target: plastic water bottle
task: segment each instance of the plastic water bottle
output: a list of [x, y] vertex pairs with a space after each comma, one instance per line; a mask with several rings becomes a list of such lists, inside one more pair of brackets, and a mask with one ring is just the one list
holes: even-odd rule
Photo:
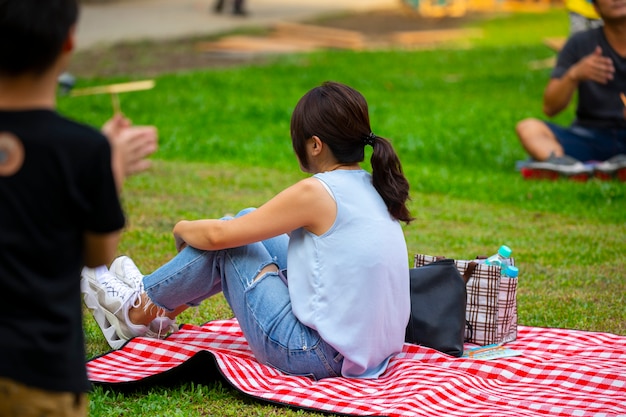
[[502, 275], [503, 275], [509, 278], [517, 278], [518, 276], [518, 268], [514, 266], [510, 265], [507, 265], [502, 271]]
[[485, 260], [485, 264], [491, 266], [498, 266], [504, 269], [510, 263], [509, 261], [512, 251], [508, 246], [502, 245], [499, 249], [497, 253], [489, 257]]

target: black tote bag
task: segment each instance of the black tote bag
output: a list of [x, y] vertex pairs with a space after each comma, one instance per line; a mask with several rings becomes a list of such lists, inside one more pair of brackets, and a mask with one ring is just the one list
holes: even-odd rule
[[406, 331], [405, 341], [429, 347], [456, 357], [462, 356], [466, 326], [466, 289], [465, 282], [457, 268], [453, 259], [442, 259], [423, 266], [410, 269], [411, 315]]

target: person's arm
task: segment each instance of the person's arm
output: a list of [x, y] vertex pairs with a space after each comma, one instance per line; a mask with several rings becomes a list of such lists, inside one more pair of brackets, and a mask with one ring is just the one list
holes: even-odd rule
[[84, 262], [85, 266], [93, 268], [102, 265], [109, 265], [112, 261], [114, 259], [121, 235], [121, 231], [115, 231], [115, 232], [99, 234], [90, 232], [84, 232]]
[[601, 48], [597, 46], [593, 53], [586, 56], [569, 68], [561, 78], [552, 78], [549, 82], [544, 93], [543, 106], [544, 113], [549, 117], [553, 117], [565, 109], [571, 101], [581, 81], [592, 81], [605, 84], [612, 79], [615, 71], [613, 64], [610, 58], [603, 56]]
[[319, 181], [314, 178], [309, 178], [299, 182], [283, 191], [256, 210], [243, 216], [226, 221], [210, 219], [191, 221], [181, 221], [176, 224], [173, 231], [178, 249], [188, 245], [201, 250], [218, 250], [240, 246], [263, 240], [286, 233], [302, 227], [318, 235], [324, 233], [334, 222], [336, 215], [336, 204], [330, 195]]

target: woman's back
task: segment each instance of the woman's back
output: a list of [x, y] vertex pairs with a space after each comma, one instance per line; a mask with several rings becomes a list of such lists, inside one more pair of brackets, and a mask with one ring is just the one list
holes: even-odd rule
[[401, 351], [409, 312], [409, 277], [406, 242], [399, 222], [391, 217], [384, 202], [371, 183], [371, 175], [363, 170], [340, 170], [314, 175], [327, 185], [337, 204], [337, 215], [334, 225], [323, 235], [317, 236], [302, 229], [293, 232], [290, 239], [288, 261], [289, 288], [294, 313], [303, 323], [319, 332], [321, 337], [344, 355], [343, 376], [376, 377], [385, 369], [388, 356]]

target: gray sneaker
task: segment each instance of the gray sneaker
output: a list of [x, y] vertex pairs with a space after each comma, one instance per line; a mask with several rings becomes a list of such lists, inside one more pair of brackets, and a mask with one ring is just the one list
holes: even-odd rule
[[543, 161], [536, 161], [528, 162], [521, 170], [523, 177], [529, 179], [548, 179], [555, 180], [559, 178], [568, 178], [577, 181], [587, 181], [593, 172], [593, 168], [586, 165], [578, 160], [566, 155], [557, 157], [552, 154], [549, 158]]
[[623, 182], [626, 182], [626, 154], [619, 154], [603, 162], [596, 164], [594, 168], [596, 177], [603, 180], [610, 180], [616, 178]]
[[145, 335], [149, 330], [148, 326], [135, 324], [130, 321], [128, 314], [129, 309], [133, 306], [138, 306], [140, 302], [140, 291], [131, 288], [112, 274], [105, 266], [93, 269], [84, 267], [81, 276], [81, 288], [86, 306], [91, 310], [107, 341], [112, 348], [117, 349], [133, 337]]

